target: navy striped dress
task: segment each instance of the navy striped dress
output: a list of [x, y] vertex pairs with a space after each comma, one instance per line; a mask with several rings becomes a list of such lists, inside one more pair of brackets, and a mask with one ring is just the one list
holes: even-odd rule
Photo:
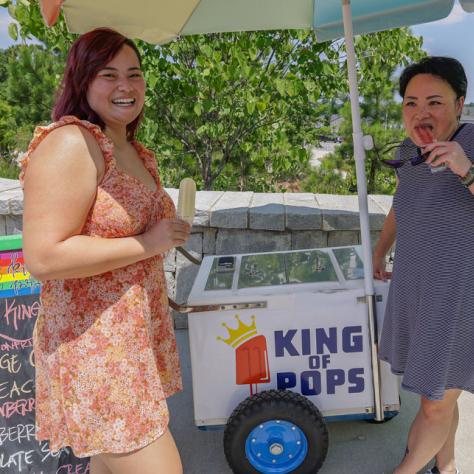
[[[449, 169], [433, 174], [425, 163], [415, 166], [407, 163], [398, 169], [399, 183], [393, 202], [397, 231], [393, 275], [388, 298], [380, 346], [380, 358], [390, 363], [393, 372], [403, 376], [402, 384], [404, 388], [433, 400], [443, 399], [445, 389], [461, 389], [474, 393], [474, 196]], [[454, 139], [460, 143], [470, 160], [474, 162], [474, 125], [466, 124]], [[402, 158], [416, 157], [416, 146], [400, 148]], [[404, 144], [413, 144], [408, 138]]]

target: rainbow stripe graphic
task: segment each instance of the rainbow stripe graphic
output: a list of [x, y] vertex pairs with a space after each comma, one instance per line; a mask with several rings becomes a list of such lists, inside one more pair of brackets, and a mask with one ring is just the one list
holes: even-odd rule
[[21, 235], [0, 237], [0, 297], [5, 297], [21, 295], [36, 294], [40, 293], [40, 283], [32, 278], [24, 266], [24, 262], [22, 249], [22, 240]]

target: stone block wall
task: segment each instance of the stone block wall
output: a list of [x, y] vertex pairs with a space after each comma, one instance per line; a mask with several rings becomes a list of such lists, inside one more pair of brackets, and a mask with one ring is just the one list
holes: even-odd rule
[[[221, 255], [251, 252], [280, 251], [356, 244], [360, 243], [359, 209], [357, 196], [301, 193], [270, 193], [199, 191], [196, 197], [196, 210], [191, 237], [184, 248], [197, 258], [207, 255]], [[165, 268], [170, 297], [180, 304], [185, 304], [199, 268], [173, 249], [166, 255]], [[18, 181], [0, 178], [0, 236], [21, 233], [22, 226], [23, 196]], [[392, 196], [372, 195], [368, 199], [372, 240], [374, 244], [379, 235], [385, 218], [391, 207]], [[179, 328], [187, 326], [187, 316], [175, 313], [175, 325]], [[173, 200], [177, 205], [178, 189], [167, 189]]]

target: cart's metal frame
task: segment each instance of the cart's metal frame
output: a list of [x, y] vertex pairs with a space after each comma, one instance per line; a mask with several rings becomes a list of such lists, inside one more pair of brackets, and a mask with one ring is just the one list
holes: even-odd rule
[[[378, 333], [376, 313], [376, 297], [372, 277], [371, 280], [371, 295], [367, 295], [367, 270], [365, 249], [362, 245], [362, 250], [364, 258], [364, 274], [366, 297], [359, 298], [358, 302], [367, 304], [368, 310], [368, 323], [372, 369], [372, 381], [374, 389], [374, 408], [368, 407], [364, 408], [365, 414], [354, 415], [350, 415], [351, 418], [367, 418], [371, 413], [375, 413], [375, 421], [384, 421], [386, 411], [392, 413], [392, 407], [384, 407], [382, 403], [380, 365], [378, 359]], [[187, 305], [179, 304], [170, 298], [168, 298], [170, 307], [176, 311], [185, 314], [200, 312], [237, 310], [267, 308], [267, 301], [258, 301], [240, 302], [209, 305]], [[188, 252], [181, 247], [175, 248], [193, 264], [199, 265], [203, 262], [195, 258]], [[338, 415], [334, 415], [334, 420], [341, 417]]]

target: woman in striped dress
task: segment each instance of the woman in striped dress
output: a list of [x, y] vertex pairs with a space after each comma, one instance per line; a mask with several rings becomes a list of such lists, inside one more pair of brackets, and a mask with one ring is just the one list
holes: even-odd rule
[[400, 93], [403, 99], [403, 120], [408, 137], [403, 143], [398, 158], [388, 163], [397, 168], [397, 188], [393, 202], [374, 252], [374, 277], [382, 280], [391, 276], [385, 271], [385, 256], [396, 240], [395, 260], [380, 347], [380, 358], [390, 363], [393, 372], [402, 376], [402, 387], [421, 396], [421, 405], [409, 433], [406, 455], [393, 474], [415, 474], [435, 457], [436, 464], [428, 473], [458, 473], [454, 456], [455, 435], [459, 417], [457, 401], [462, 391], [474, 392], [474, 250], [472, 239], [474, 228], [474, 125], [459, 123], [467, 87], [467, 79], [462, 65], [452, 58], [428, 57], [405, 69], [400, 78]]

